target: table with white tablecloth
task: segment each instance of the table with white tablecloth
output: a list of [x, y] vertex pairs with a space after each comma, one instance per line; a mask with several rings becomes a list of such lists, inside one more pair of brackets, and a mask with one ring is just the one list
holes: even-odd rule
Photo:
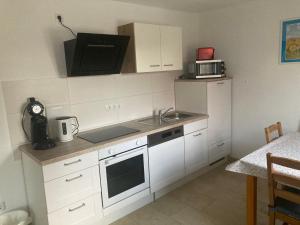
[[[248, 155], [237, 161], [227, 166], [226, 170], [232, 172], [239, 173], [247, 175], [247, 225], [256, 225], [257, 217], [257, 177], [267, 179], [267, 165], [266, 154], [270, 152], [275, 156], [283, 157], [300, 161], [300, 133], [290, 133], [285, 135], [262, 147]], [[282, 174], [292, 175], [300, 178], [300, 171], [298, 171], [279, 166], [277, 168]]]

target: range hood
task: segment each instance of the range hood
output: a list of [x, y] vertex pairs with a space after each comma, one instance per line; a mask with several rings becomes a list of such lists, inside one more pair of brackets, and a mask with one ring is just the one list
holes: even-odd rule
[[68, 76], [78, 76], [99, 75], [103, 75], [116, 74], [120, 73], [127, 47], [130, 37], [128, 36], [114, 35], [100, 34], [82, 33], [78, 33], [76, 39], [69, 40], [64, 42], [66, 64]]

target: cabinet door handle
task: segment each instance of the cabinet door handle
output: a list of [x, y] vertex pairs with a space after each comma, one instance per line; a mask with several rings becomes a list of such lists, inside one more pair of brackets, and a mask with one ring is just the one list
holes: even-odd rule
[[150, 67], [160, 67], [160, 65], [150, 65]]
[[203, 133], [200, 133], [192, 135], [195, 137], [203, 135], [201, 134]]
[[173, 64], [164, 64], [164, 66], [173, 66]]
[[216, 84], [221, 85], [225, 84], [223, 83], [225, 82], [219, 82]]
[[82, 178], [83, 176], [81, 173], [80, 175], [73, 178], [67, 179], [64, 181], [69, 182]]
[[70, 212], [76, 211], [77, 210], [85, 206], [87, 204], [83, 203], [79, 206], [74, 208], [70, 208], [69, 211]]
[[68, 163], [64, 163], [64, 166], [67, 166], [78, 163], [82, 161], [83, 160], [79, 159], [78, 160]]
[[220, 143], [222, 144], [217, 145], [217, 147], [221, 147], [224, 146], [225, 143]]

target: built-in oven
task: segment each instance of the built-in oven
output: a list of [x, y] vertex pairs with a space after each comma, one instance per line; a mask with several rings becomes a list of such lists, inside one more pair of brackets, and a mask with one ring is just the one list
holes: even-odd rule
[[149, 173], [148, 156], [147, 141], [146, 136], [145, 138], [133, 140], [124, 144], [123, 144], [106, 149], [100, 151], [100, 160], [99, 162], [102, 192], [103, 207], [106, 208], [131, 196], [146, 189], [149, 189]]

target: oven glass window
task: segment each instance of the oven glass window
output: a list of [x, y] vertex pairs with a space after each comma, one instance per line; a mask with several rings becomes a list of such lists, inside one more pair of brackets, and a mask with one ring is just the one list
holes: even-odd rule
[[121, 193], [134, 187], [144, 183], [145, 182], [144, 169], [144, 165], [143, 154], [136, 156], [120, 162], [109, 166], [106, 169], [107, 176], [108, 194], [109, 198], [110, 198]]

